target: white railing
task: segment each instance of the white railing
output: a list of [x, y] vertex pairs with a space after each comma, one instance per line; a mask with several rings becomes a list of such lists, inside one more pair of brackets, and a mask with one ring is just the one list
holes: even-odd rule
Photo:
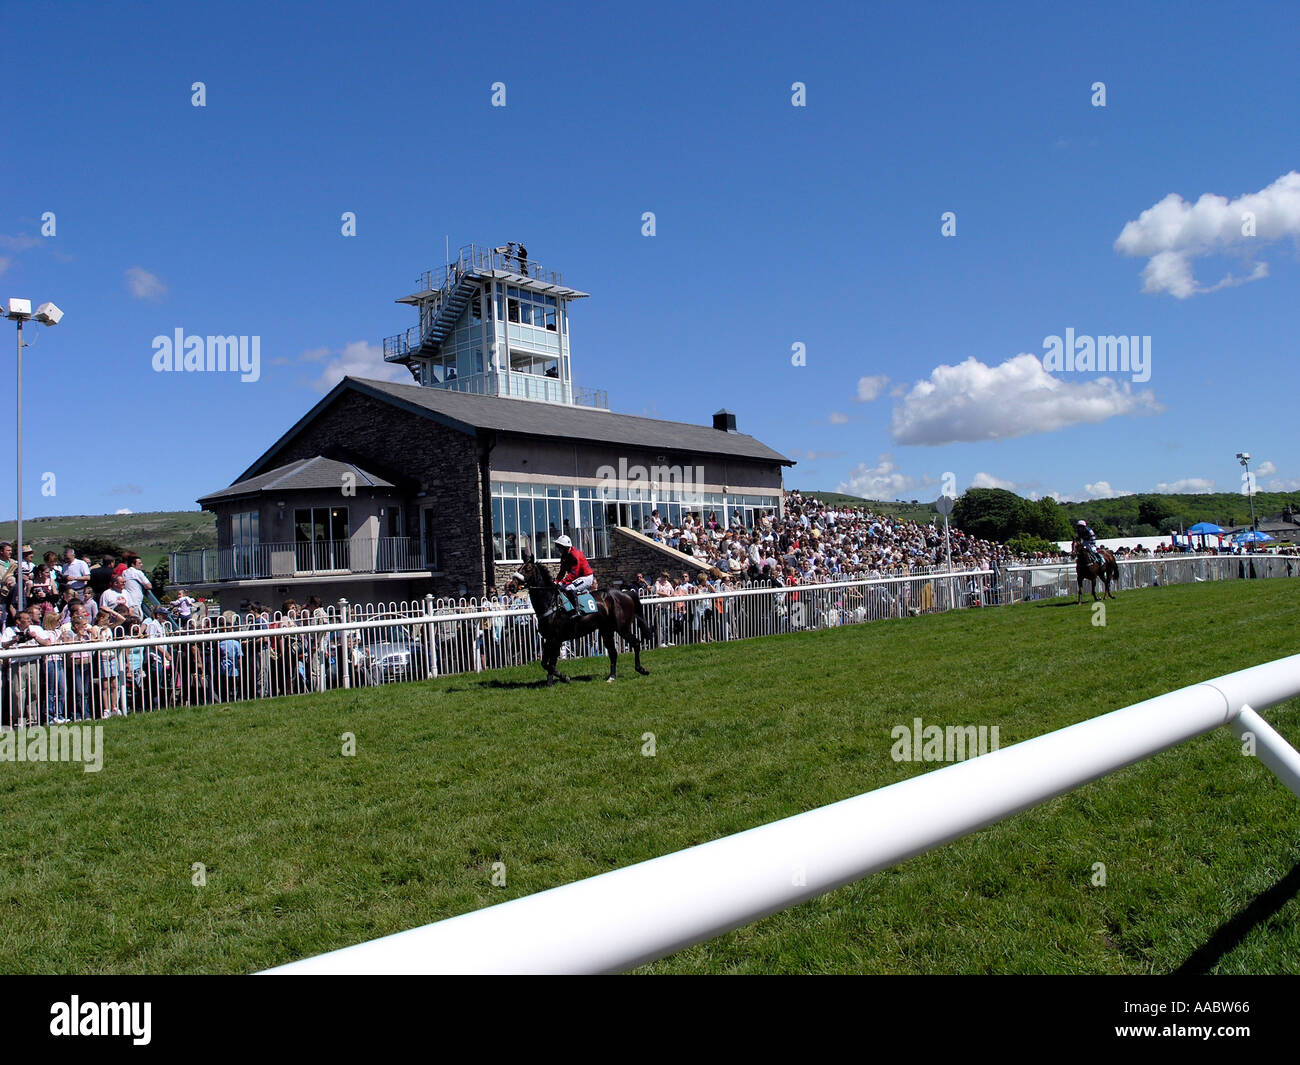
[[181, 586], [247, 579], [332, 573], [368, 573], [413, 572], [435, 568], [436, 548], [432, 550], [433, 559], [422, 558], [420, 540], [408, 537], [352, 538], [347, 539], [300, 542], [271, 542], [243, 546], [170, 553], [169, 583]]
[[1193, 685], [1036, 738], [837, 803], [652, 860], [488, 908], [269, 970], [281, 974], [579, 973], [624, 971], [738, 928], [960, 838], [1226, 724], [1240, 736], [1253, 735], [1259, 759], [1300, 797], [1300, 754], [1255, 711], [1300, 695], [1300, 654]]
[[[1117, 559], [1120, 576], [1118, 590], [1176, 584], [1235, 579], [1289, 577], [1300, 575], [1300, 556], [1258, 554], [1242, 555], [1171, 555]], [[1075, 563], [1071, 560], [1063, 563], [1008, 567], [1005, 573], [1007, 592], [1010, 601], [1050, 598], [1077, 594]]]
[[[530, 603], [525, 597], [489, 601], [433, 599], [419, 601], [304, 608], [287, 617], [274, 613], [201, 617], [156, 639], [118, 629], [110, 639], [85, 646], [60, 643], [47, 649], [30, 642], [0, 652], [0, 727], [221, 702], [242, 701], [475, 672], [537, 662], [541, 641]], [[643, 597], [642, 610], [653, 634], [650, 646], [722, 642], [975, 607], [993, 606], [1029, 597], [1074, 593], [1073, 569], [1063, 577], [1049, 565], [995, 574], [987, 570], [939, 572], [777, 588], [762, 584], [667, 598]], [[1120, 563], [1128, 585], [1248, 577], [1252, 561], [1257, 576], [1282, 577], [1300, 575], [1300, 558], [1209, 556]], [[601, 657], [606, 653], [596, 632], [564, 646], [565, 658]], [[1035, 588], [1033, 575], [1046, 576], [1046, 582]]]

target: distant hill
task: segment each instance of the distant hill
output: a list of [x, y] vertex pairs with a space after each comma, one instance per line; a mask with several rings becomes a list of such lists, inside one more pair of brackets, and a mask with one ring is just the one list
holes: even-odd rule
[[[24, 537], [36, 550], [37, 560], [47, 550], [53, 550], [60, 555], [69, 540], [90, 537], [110, 540], [129, 550], [139, 551], [147, 573], [172, 551], [216, 547], [215, 515], [199, 511], [145, 513], [24, 518]], [[16, 521], [0, 522], [0, 540], [13, 541], [16, 537]]]
[[[1060, 503], [1060, 512], [1071, 522], [1084, 517], [1103, 535], [1151, 535], [1167, 532], [1170, 527], [1183, 529], [1202, 521], [1212, 522], [1226, 529], [1250, 524], [1251, 502], [1247, 496], [1234, 492], [1201, 494], [1175, 494], [1141, 493], [1105, 499]], [[817, 498], [831, 505], [865, 507], [878, 514], [889, 514], [904, 520], [929, 521], [934, 514], [933, 501], [903, 502], [875, 501], [841, 493], [799, 489], [802, 495]], [[1300, 492], [1257, 492], [1254, 497], [1254, 510], [1257, 519], [1281, 513], [1289, 507], [1300, 512]]]

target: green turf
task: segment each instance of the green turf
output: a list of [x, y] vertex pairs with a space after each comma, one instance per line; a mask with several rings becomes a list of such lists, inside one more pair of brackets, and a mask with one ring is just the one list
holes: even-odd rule
[[[1088, 607], [1055, 601], [894, 621], [731, 644], [650, 651], [651, 678], [627, 674], [611, 687], [596, 661], [569, 663], [572, 674], [595, 679], [553, 689], [531, 687], [539, 667], [224, 708], [186, 709], [106, 723], [104, 771], [89, 775], [68, 764], [0, 764], [0, 972], [249, 972], [606, 871], [934, 770], [935, 764], [892, 761], [890, 728], [910, 722], [999, 725], [1004, 746], [1199, 680], [1296, 652], [1299, 582], [1280, 580], [1182, 586], [1122, 593], [1098, 628]], [[929, 854], [646, 968], [653, 972], [1168, 973], [1192, 959], [1218, 972], [1300, 972], [1300, 905], [1292, 873], [1300, 864], [1300, 803], [1223, 729]], [[1300, 702], [1265, 712], [1286, 736], [1300, 742]], [[342, 733], [356, 734], [356, 756], [340, 755]], [[191, 885], [194, 862], [206, 864], [207, 886]], [[1106, 864], [1107, 886], [1089, 883], [1096, 862]], [[656, 734], [656, 756], [641, 755], [644, 732]], [[491, 885], [496, 861], [505, 862], [507, 885]]]

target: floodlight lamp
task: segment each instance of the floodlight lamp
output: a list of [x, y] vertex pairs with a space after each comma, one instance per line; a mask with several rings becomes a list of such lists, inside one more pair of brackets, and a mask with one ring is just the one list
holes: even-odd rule
[[37, 309], [34, 316], [36, 320], [48, 326], [53, 326], [58, 324], [63, 316], [64, 312], [51, 302], [47, 302], [40, 305]]

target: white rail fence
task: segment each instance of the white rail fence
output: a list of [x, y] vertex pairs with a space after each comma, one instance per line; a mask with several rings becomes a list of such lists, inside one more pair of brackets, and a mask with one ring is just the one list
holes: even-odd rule
[[[0, 728], [106, 717], [190, 705], [252, 700], [340, 688], [354, 688], [520, 665], [538, 660], [541, 644], [530, 603], [522, 596], [487, 601], [433, 599], [354, 606], [346, 603], [293, 613], [197, 618], [184, 627], [165, 626], [163, 637], [97, 632], [102, 639], [74, 644], [70, 631], [13, 633], [11, 647], [0, 650]], [[1006, 603], [1074, 592], [1073, 568], [1054, 566], [930, 573], [789, 587], [743, 586], [728, 591], [641, 600], [657, 646], [721, 642]], [[1294, 558], [1206, 556], [1120, 562], [1122, 587], [1259, 576], [1282, 577], [1300, 575], [1300, 560]], [[601, 656], [604, 652], [596, 633], [565, 648], [567, 657]]]
[[1300, 797], [1300, 754], [1255, 711], [1300, 695], [1300, 659], [1297, 655], [1193, 685], [1009, 747], [815, 810], [645, 862], [481, 910], [269, 970], [281, 974], [572, 973], [624, 971], [743, 926], [965, 836], [1223, 725], [1254, 738], [1259, 759]]
[[[1300, 556], [1252, 554], [1248, 555], [1173, 555], [1164, 557], [1117, 559], [1120, 576], [1119, 590], [1127, 589], [1220, 580], [1289, 577], [1300, 575]], [[1004, 575], [1009, 601], [1017, 601], [1073, 595], [1077, 590], [1074, 563], [1048, 564], [1009, 567]]]

